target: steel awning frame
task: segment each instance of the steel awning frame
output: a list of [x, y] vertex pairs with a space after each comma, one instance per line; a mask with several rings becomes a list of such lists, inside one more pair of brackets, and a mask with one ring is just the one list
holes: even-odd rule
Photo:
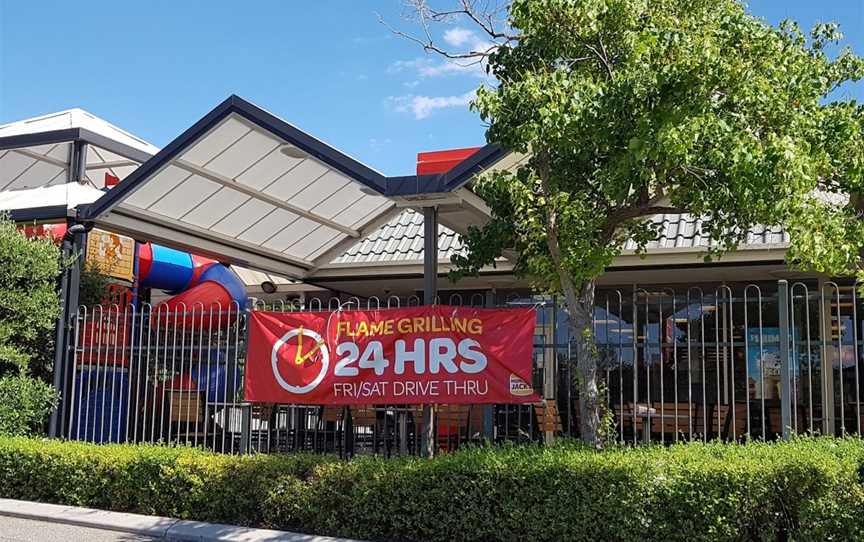
[[86, 129], [87, 128], [66, 128], [62, 129], [0, 137], [0, 151], [22, 149], [44, 145], [79, 142], [93, 145], [124, 157], [135, 162], [142, 163], [150, 159], [152, 155], [148, 153]]
[[[417, 207], [429, 206], [423, 200], [437, 201], [442, 197], [452, 196], [479, 171], [493, 164], [506, 154], [497, 145], [487, 145], [448, 173], [443, 174], [400, 177], [387, 177], [238, 96], [232, 95], [130, 174], [122, 183], [92, 204], [79, 207], [77, 219], [95, 223], [138, 237], [146, 236], [157, 242], [164, 242], [210, 255], [227, 257], [234, 261], [251, 267], [290, 275], [299, 279], [308, 277], [347, 248], [359, 236], [368, 235], [416, 197]], [[395, 205], [367, 221], [352, 235], [312, 261], [295, 258], [287, 254], [248, 244], [212, 231], [196, 228], [167, 217], [157, 217], [120, 204], [145, 183], [167, 167], [181, 162], [185, 152], [232, 115], [261, 129], [300, 149], [311, 158], [361, 184], [369, 192], [392, 200]], [[45, 131], [43, 140], [53, 136]]]
[[117, 187], [93, 204], [83, 209], [82, 220], [93, 219], [109, 211], [135, 190], [152, 175], [166, 166], [227, 117], [235, 114], [290, 143], [316, 159], [383, 195], [386, 190], [386, 180], [385, 176], [309, 135], [272, 114], [237, 96], [232, 95], [188, 129], [130, 175]]
[[487, 144], [447, 172], [439, 174], [416, 175], [392, 177], [387, 178], [387, 187], [384, 195], [392, 197], [400, 196], [407, 198], [426, 195], [448, 193], [455, 191], [462, 187], [477, 174], [490, 167], [507, 155], [508, 151], [496, 144]]
[[[92, 218], [108, 211], [127, 195], [133, 191], [152, 174], [165, 165], [230, 114], [235, 113], [249, 121], [293, 144], [313, 157], [356, 180], [384, 196], [408, 196], [451, 192], [461, 187], [475, 175], [504, 157], [508, 153], [497, 144], [488, 144], [447, 173], [432, 175], [395, 176], [387, 177], [309, 135], [272, 114], [233, 94], [126, 178], [123, 183], [87, 209], [81, 219]], [[25, 138], [28, 134], [0, 139], [0, 149], [3, 149], [3, 139]], [[97, 145], [113, 151], [109, 146], [93, 141]], [[28, 143], [24, 146], [53, 142], [44, 141], [40, 143]], [[56, 132], [68, 132], [72, 130], [59, 130]]]
[[[79, 207], [78, 220], [95, 223], [140, 238], [145, 236], [152, 240], [223, 259], [228, 258], [233, 262], [302, 279], [316, 268], [316, 261], [306, 260], [245, 242], [166, 217], [155, 216], [121, 204], [145, 183], [169, 166], [189, 168], [183, 161], [184, 153], [206, 137], [226, 120], [234, 116], [296, 147], [321, 164], [359, 183], [372, 194], [383, 196], [388, 178], [264, 110], [236, 96], [232, 95], [128, 176], [122, 183], [92, 204]], [[343, 250], [358, 238], [369, 233], [391, 218], [397, 210], [395, 204], [377, 216], [373, 216], [356, 231], [349, 232], [347, 239], [321, 255], [318, 260], [332, 260], [334, 251]], [[241, 184], [234, 185], [231, 180], [214, 178], [213, 173], [198, 171], [206, 178], [266, 202], [267, 194], [247, 192]], [[345, 234], [346, 228], [296, 208], [294, 212]], [[283, 208], [291, 206], [283, 201], [279, 206]]]

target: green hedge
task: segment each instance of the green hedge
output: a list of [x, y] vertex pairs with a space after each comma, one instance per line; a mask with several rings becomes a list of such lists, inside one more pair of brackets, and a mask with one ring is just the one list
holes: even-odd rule
[[224, 456], [192, 449], [145, 446], [104, 446], [18, 438], [0, 438], [0, 496], [108, 509], [261, 526], [373, 540], [506, 540], [524, 542], [539, 540], [655, 540], [659, 541], [780, 540], [864, 540], [864, 440], [804, 439], [789, 443], [736, 445], [698, 444], [593, 452], [578, 446], [475, 448], [431, 460], [363, 458], [350, 461], [311, 455]]
[[55, 388], [39, 379], [21, 375], [0, 377], [0, 435], [30, 435], [36, 433], [43, 428], [45, 422], [56, 407], [59, 401], [59, 394]]

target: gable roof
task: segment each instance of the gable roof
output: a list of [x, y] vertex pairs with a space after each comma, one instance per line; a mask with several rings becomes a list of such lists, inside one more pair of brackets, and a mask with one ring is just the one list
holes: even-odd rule
[[[106, 184], [106, 176], [122, 180], [158, 150], [155, 146], [81, 109], [72, 109], [0, 125], [0, 191], [14, 191], [66, 184], [73, 180], [87, 182], [95, 188], [103, 188]], [[67, 216], [64, 209], [62, 216]]]
[[159, 148], [132, 134], [80, 108], [66, 110], [0, 125], [0, 138], [73, 129], [83, 129], [131, 148], [136, 149], [151, 156], [158, 152]]
[[137, 169], [124, 182], [91, 205], [82, 209], [79, 217], [118, 232], [145, 236], [158, 242], [228, 260], [236, 264], [280, 273], [296, 278], [304, 278], [310, 270], [328, 262], [395, 214], [396, 203], [384, 196], [387, 177], [247, 101], [232, 95]]

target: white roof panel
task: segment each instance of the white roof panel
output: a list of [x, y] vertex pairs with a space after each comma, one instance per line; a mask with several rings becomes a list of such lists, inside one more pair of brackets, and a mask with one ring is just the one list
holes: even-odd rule
[[3, 188], [5, 190], [10, 190], [26, 188], [34, 188], [57, 182], [65, 182], [65, 169], [54, 164], [38, 160], [32, 160], [32, 163], [23, 171], [10, 183]]
[[242, 205], [223, 218], [219, 219], [210, 229], [219, 233], [232, 237], [236, 237], [245, 230], [274, 210], [274, 206], [260, 200], [250, 198]]
[[178, 185], [149, 207], [148, 210], [157, 213], [173, 218], [180, 218], [219, 189], [219, 185], [197, 175], [193, 175]]
[[201, 227], [206, 228], [213, 226], [218, 218], [229, 214], [246, 202], [250, 197], [238, 191], [225, 187], [221, 187], [218, 191], [202, 202], [181, 218], [186, 221]]
[[[275, 149], [236, 177], [236, 180], [258, 190], [263, 190], [267, 188], [282, 176], [289, 172], [302, 163], [311, 162], [300, 158], [295, 158], [289, 157]], [[312, 164], [317, 164], [313, 160]]]
[[140, 208], [145, 209], [160, 199], [173, 188], [192, 175], [192, 174], [178, 167], [172, 166], [168, 166], [153, 177], [147, 185], [143, 186], [128, 196], [126, 202], [130, 205]]
[[[361, 192], [357, 186], [352, 183], [347, 184], [332, 192], [312, 209], [315, 213], [327, 218], [332, 219], [347, 209], [352, 207], [358, 210], [367, 209], [371, 206], [378, 206], [371, 201], [371, 197], [367, 200], [366, 195]], [[335, 221], [349, 225], [354, 221], [349, 219], [347, 221], [344, 216], [340, 216]], [[326, 179], [329, 175], [322, 178], [322, 180]]]
[[230, 117], [210, 132], [206, 137], [202, 139], [181, 155], [181, 159], [201, 167], [214, 158], [221, 152], [236, 142], [252, 130], [236, 118]]
[[301, 217], [288, 225], [265, 242], [264, 245], [274, 250], [283, 251], [293, 244], [299, 239], [316, 229], [319, 225], [314, 221]]
[[339, 236], [335, 236], [320, 246], [315, 250], [307, 255], [307, 259], [316, 260], [323, 254], [329, 250], [337, 245], [341, 240]]
[[0, 190], [6, 189], [11, 184], [29, 167], [35, 164], [37, 160], [11, 150], [9, 151], [0, 151]]
[[338, 231], [333, 230], [324, 226], [318, 226], [315, 230], [299, 239], [288, 247], [286, 251], [296, 255], [301, 258], [308, 259], [308, 256], [319, 248], [324, 244], [341, 237]]
[[267, 187], [266, 191], [273, 196], [287, 201], [307, 187], [329, 171], [327, 167], [317, 161], [310, 159], [305, 159], [299, 164], [288, 170]]
[[238, 237], [239, 239], [250, 242], [257, 245], [262, 245], [269, 239], [287, 225], [298, 219], [298, 215], [282, 209], [274, 208], [274, 210], [256, 222], [248, 224], [250, 227], [241, 233]]
[[331, 170], [326, 173], [317, 179], [289, 200], [291, 204], [306, 208], [313, 209], [326, 199], [343, 188], [348, 188], [349, 179]]
[[277, 147], [281, 146], [280, 142], [258, 131], [250, 131], [239, 140], [228, 147], [206, 164], [207, 169], [229, 178], [234, 178], [266, 156]]

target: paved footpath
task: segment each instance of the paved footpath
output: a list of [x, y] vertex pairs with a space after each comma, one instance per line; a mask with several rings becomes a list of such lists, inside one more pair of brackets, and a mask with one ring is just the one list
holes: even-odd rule
[[0, 542], [44, 542], [91, 541], [95, 542], [122, 541], [143, 541], [160, 540], [202, 542], [356, 542], [351, 540], [279, 531], [173, 519], [169, 518], [112, 512], [84, 508], [5, 499], [0, 499]]
[[154, 538], [127, 533], [33, 520], [0, 516], [0, 542], [64, 542], [77, 541], [100, 542], [134, 542], [159, 540]]

